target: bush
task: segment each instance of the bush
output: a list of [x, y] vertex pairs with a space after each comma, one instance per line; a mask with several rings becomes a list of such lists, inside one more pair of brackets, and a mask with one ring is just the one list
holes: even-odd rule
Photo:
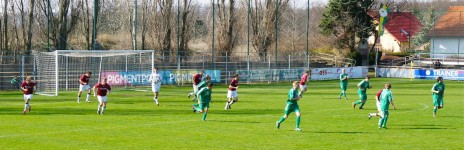
[[361, 66], [362, 64], [362, 56], [358, 51], [354, 51], [350, 53], [349, 52], [348, 56], [351, 60], [352, 59], [356, 60], [356, 62], [355, 66]]
[[[375, 65], [375, 59], [376, 53], [377, 52], [373, 51], [371, 53], [370, 51], [369, 60], [369, 64], [371, 65]], [[379, 50], [378, 55], [377, 61], [379, 62], [382, 56], [383, 52], [381, 50], [380, 52]]]

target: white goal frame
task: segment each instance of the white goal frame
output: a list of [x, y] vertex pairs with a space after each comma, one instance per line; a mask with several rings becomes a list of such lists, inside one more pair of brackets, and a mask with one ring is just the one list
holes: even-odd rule
[[[44, 65], [51, 65], [46, 67], [52, 68], [52, 63], [48, 64], [40, 64], [40, 59], [44, 59], [39, 55], [44, 54], [51, 58], [50, 56], [54, 57], [53, 62], [54, 70], [53, 68], [54, 73], [54, 81], [51, 81], [53, 77], [48, 77], [48, 81], [54, 82], [54, 93], [52, 92], [40, 91], [38, 88], [36, 94], [51, 96], [58, 96], [60, 89], [60, 76], [64, 76], [59, 72], [63, 72], [62, 69], [64, 68], [60, 68], [60, 56], [65, 56], [66, 60], [66, 66], [64, 72], [66, 73], [65, 78], [65, 90], [68, 90], [68, 61], [68, 57], [77, 58], [75, 57], [88, 58], [100, 58], [99, 66], [98, 71], [98, 82], [100, 82], [101, 75], [102, 71], [102, 64], [103, 58], [108, 57], [119, 56], [126, 56], [125, 69], [126, 73], [128, 71], [128, 67], [127, 58], [128, 55], [132, 55], [136, 56], [136, 54], [151, 53], [151, 56], [143, 56], [146, 57], [151, 57], [151, 64], [150, 69], [153, 73], [155, 58], [155, 50], [57, 50], [53, 52], [35, 52], [35, 58], [36, 66]], [[37, 72], [35, 75], [36, 79], [39, 79], [38, 83], [39, 87], [41, 83], [40, 80], [42, 76], [39, 68], [37, 68]], [[80, 74], [84, 74], [86, 70], [82, 70]], [[96, 77], [97, 73], [94, 72], [93, 77], [94, 78]], [[79, 55], [79, 53], [84, 54], [86, 55]], [[50, 83], [49, 86], [53, 86]], [[71, 55], [76, 54], [78, 55]]]

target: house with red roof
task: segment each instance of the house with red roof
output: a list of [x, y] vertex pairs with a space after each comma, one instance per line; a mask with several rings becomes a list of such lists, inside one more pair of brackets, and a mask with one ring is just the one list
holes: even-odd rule
[[[383, 35], [377, 40], [377, 44], [380, 46], [381, 50], [395, 52], [403, 52], [408, 51], [410, 45], [410, 41], [413, 37], [419, 33], [423, 26], [418, 18], [411, 12], [389, 12], [388, 15], [388, 19], [385, 25], [385, 30]], [[374, 20], [378, 22], [380, 15], [379, 17], [378, 11], [369, 12], [370, 16], [374, 18]], [[374, 44], [375, 37], [371, 36], [368, 40], [369, 44]]]
[[430, 47], [431, 58], [457, 58], [458, 54], [459, 55], [464, 58], [464, 55], [459, 53], [464, 53], [464, 6], [450, 6], [447, 13], [440, 17], [440, 18], [435, 25], [427, 34], [430, 39], [431, 49]]

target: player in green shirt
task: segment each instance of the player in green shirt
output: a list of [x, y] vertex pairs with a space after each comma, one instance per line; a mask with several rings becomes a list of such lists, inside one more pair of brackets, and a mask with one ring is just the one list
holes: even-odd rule
[[391, 84], [387, 84], [389, 83], [385, 84], [385, 88], [382, 92], [380, 96], [380, 109], [381, 109], [380, 113], [380, 117], [378, 125], [379, 125], [379, 129], [383, 128], [387, 128], [386, 125], [389, 115], [389, 111], [388, 111], [390, 103], [391, 103], [392, 107], [395, 108], [393, 101], [393, 96], [390, 90], [391, 88]]
[[278, 130], [280, 128], [280, 124], [286, 119], [287, 119], [289, 114], [293, 112], [295, 112], [296, 116], [296, 131], [301, 131], [300, 127], [299, 129], [300, 120], [300, 116], [301, 116], [298, 103], [298, 100], [300, 100], [300, 98], [298, 95], [298, 90], [299, 83], [298, 81], [294, 81], [293, 84], [293, 88], [288, 92], [288, 96], [287, 103], [284, 113], [284, 117], [283, 115], [280, 120], [276, 122], [276, 126]]
[[444, 95], [445, 85], [443, 82], [443, 78], [441, 77], [439, 77], [435, 80], [438, 82], [434, 84], [431, 90], [433, 92], [432, 95], [434, 105], [433, 114], [434, 118], [436, 115], [437, 109], [439, 109], [443, 108], [444, 103], [443, 100]]
[[363, 107], [367, 99], [367, 95], [366, 92], [369, 87], [370, 90], [371, 86], [370, 87], [368, 80], [369, 82], [370, 77], [366, 76], [364, 80], [363, 80], [357, 85], [359, 89], [358, 90], [358, 94], [360, 98], [358, 101], [352, 103], [352, 107], [355, 108], [357, 104], [361, 104], [359, 108], [359, 109], [363, 109]]
[[[207, 86], [211, 81], [211, 77], [208, 75], [206, 76], [204, 81], [202, 81], [197, 85], [199, 90]], [[194, 99], [198, 98], [199, 97], [195, 97]], [[195, 93], [196, 94], [199, 92]]]
[[348, 74], [346, 74], [346, 70], [344, 69], [342, 69], [342, 75], [341, 73], [339, 77], [340, 81], [341, 93], [340, 93], [338, 98], [341, 99], [342, 94], [344, 96], [346, 100], [348, 100], [346, 96], [346, 90], [348, 82], [348, 78], [349, 78]]
[[213, 84], [209, 83], [208, 86], [201, 89], [197, 92], [198, 97], [199, 97], [198, 101], [199, 107], [194, 107], [195, 110], [193, 111], [199, 111], [197, 112], [203, 113], [202, 121], [206, 121], [207, 111], [208, 113], [209, 104], [212, 100], [211, 101], [212, 88]]

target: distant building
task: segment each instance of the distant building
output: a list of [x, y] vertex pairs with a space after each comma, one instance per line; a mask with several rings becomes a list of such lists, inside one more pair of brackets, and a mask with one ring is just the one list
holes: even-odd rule
[[[377, 42], [383, 51], [384, 50], [395, 52], [404, 52], [408, 50], [410, 41], [409, 40], [419, 33], [423, 26], [417, 18], [410, 12], [390, 12], [388, 15], [389, 20], [386, 22], [384, 34], [379, 38]], [[380, 15], [379, 17], [378, 11], [373, 11], [369, 13], [372, 18], [378, 22]], [[374, 35], [368, 38], [368, 44], [375, 44], [375, 39]]]
[[431, 49], [430, 47], [431, 58], [456, 57], [460, 53], [464, 53], [464, 6], [451, 6], [448, 10], [448, 12], [442, 16], [437, 22], [433, 28], [426, 34], [430, 39]]

